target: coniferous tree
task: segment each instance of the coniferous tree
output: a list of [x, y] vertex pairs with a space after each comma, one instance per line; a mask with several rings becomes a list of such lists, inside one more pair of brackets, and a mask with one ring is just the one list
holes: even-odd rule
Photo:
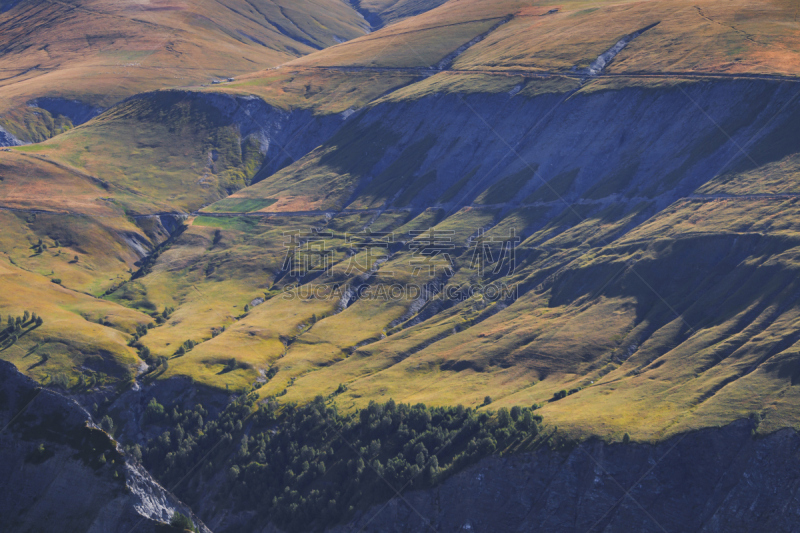
[[110, 416], [106, 415], [101, 419], [100, 425], [101, 429], [102, 429], [108, 433], [112, 433], [114, 426], [113, 421]]

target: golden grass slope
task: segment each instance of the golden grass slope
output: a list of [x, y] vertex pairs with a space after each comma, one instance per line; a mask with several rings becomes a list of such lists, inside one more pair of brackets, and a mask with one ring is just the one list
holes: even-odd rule
[[699, 72], [734, 74], [774, 74], [796, 76], [800, 71], [800, 24], [795, 3], [788, 0], [770, 0], [755, 4], [741, 0], [708, 0], [700, 2], [669, 0], [656, 2], [630, 1], [594, 1], [542, 2], [461, 0], [448, 2], [436, 8], [373, 33], [293, 61], [289, 65], [324, 66], [433, 67], [443, 58], [508, 16], [509, 22], [499, 26], [456, 58], [452, 68], [459, 70], [518, 70], [568, 72], [586, 67], [623, 37], [653, 24], [659, 24], [638, 37], [623, 50], [607, 69], [612, 74]]
[[[110, 316], [125, 309], [119, 328], [82, 330], [76, 316], [66, 315], [60, 327], [96, 338], [121, 368], [135, 363], [123, 332], [147, 315], [135, 310], [177, 308], [168, 320], [140, 340], [156, 356], [169, 357], [169, 367], [160, 377], [187, 376], [208, 385], [242, 390], [265, 380], [259, 394], [302, 402], [348, 385], [336, 400], [342, 408], [361, 406], [373, 399], [479, 406], [488, 394], [497, 406], [540, 404], [546, 418], [573, 434], [654, 439], [759, 413], [767, 430], [800, 423], [797, 353], [797, 231], [800, 218], [796, 198], [683, 199], [641, 224], [655, 203], [633, 201], [616, 205], [587, 202], [553, 218], [545, 208], [515, 206], [507, 212], [495, 204], [508, 199], [502, 188], [484, 190], [483, 203], [449, 214], [437, 208], [341, 216], [277, 216], [292, 211], [340, 209], [397, 134], [377, 124], [355, 136], [345, 131], [288, 168], [206, 210], [160, 257], [149, 274], [120, 286], [106, 301], [83, 299], [73, 305], [99, 306]], [[426, 68], [492, 28], [496, 29], [456, 59], [458, 71], [441, 72], [379, 101], [405, 101], [439, 92], [565, 92], [575, 88], [574, 79], [526, 83], [518, 72], [497, 76], [503, 70], [553, 71], [572, 75], [625, 35], [658, 21], [612, 62], [608, 73], [797, 74], [797, 24], [789, 2], [593, 2], [539, 3], [455, 1], [358, 39], [318, 52], [276, 70], [261, 71], [219, 89], [239, 94], [256, 93], [278, 106], [336, 113], [374, 103], [376, 98], [416, 80], [419, 72], [392, 67]], [[40, 145], [19, 149], [2, 160], [8, 207], [79, 211], [100, 218], [107, 208], [118, 221], [86, 230], [84, 239], [94, 247], [85, 274], [50, 251], [52, 236], [35, 221], [50, 219], [6, 213], [12, 237], [2, 240], [3, 252], [18, 265], [5, 267], [14, 298], [60, 302], [74, 293], [48, 281], [49, 274], [62, 276], [64, 285], [97, 294], [116, 276], [98, 281], [107, 269], [117, 275], [132, 260], [106, 244], [112, 231], [123, 230], [120, 213], [145, 213], [168, 208], [194, 209], [219, 196], [219, 183], [199, 188], [207, 161], [206, 140], [214, 122], [186, 129], [179, 143], [169, 136], [171, 124], [141, 123], [121, 109]], [[454, 231], [456, 270], [451, 277], [413, 276], [406, 244], [366, 277], [347, 273], [346, 264], [360, 255], [342, 236], [369, 227], [402, 233], [434, 227]], [[484, 285], [493, 280], [520, 287], [519, 297], [496, 301], [478, 294], [456, 303], [410, 298], [346, 301], [322, 297], [284, 298], [281, 292], [295, 283], [308, 288], [348, 282], [378, 286], [410, 281], [448, 286]], [[797, 159], [791, 155], [755, 169], [736, 169], [698, 190], [697, 194], [725, 195], [796, 192]], [[313, 227], [331, 228], [332, 277], [292, 280], [281, 274], [287, 234]], [[480, 275], [470, 264], [469, 238], [481, 227], [499, 236], [520, 225], [530, 231], [518, 250], [519, 268], [511, 275]], [[397, 182], [417, 170], [431, 148], [422, 135], [366, 190], [357, 207], [375, 208], [399, 192]], [[58, 368], [79, 373], [80, 357], [67, 348]], [[21, 343], [7, 356], [23, 367], [30, 347]], [[19, 313], [20, 301], [7, 299], [0, 312]], [[29, 252], [39, 237], [49, 245], [46, 254]], [[53, 183], [63, 190], [50, 207], [47, 195]], [[185, 355], [177, 350], [186, 339], [199, 343]], [[213, 217], [228, 210], [264, 216]], [[28, 181], [18, 177], [27, 162], [35, 166]], [[373, 70], [325, 70], [331, 66], [369, 67]], [[44, 317], [62, 312], [44, 307], [32, 309]], [[255, 297], [267, 300], [246, 310]], [[562, 388], [573, 394], [554, 399]], [[87, 345], [80, 354], [102, 349]]]
[[236, 81], [222, 85], [197, 89], [206, 92], [220, 92], [239, 95], [256, 95], [274, 107], [288, 110], [297, 109], [310, 109], [316, 114], [332, 114], [359, 109], [386, 94], [392, 94], [399, 88], [418, 81], [421, 77], [412, 73], [394, 72], [374, 72], [370, 71], [348, 72], [331, 71], [303, 68], [281, 68], [247, 74], [239, 77]]
[[[343, 310], [326, 298], [287, 299], [275, 291], [286, 287], [287, 279], [275, 284], [282, 249], [277, 223], [285, 229], [324, 224], [339, 231], [359, 232], [368, 223], [403, 233], [412, 228], [454, 229], [459, 243], [474, 229], [493, 224], [502, 233], [503, 219], [490, 209], [465, 209], [443, 220], [427, 211], [420, 213], [418, 225], [398, 213], [350, 215], [325, 222], [323, 218], [266, 219], [244, 225], [235, 218], [200, 221], [223, 229], [220, 253], [232, 268], [253, 268], [258, 248], [267, 266], [266, 279], [250, 276], [250, 294], [270, 292], [268, 301], [239, 316], [226, 311], [226, 331], [212, 338], [208, 321], [204, 341], [187, 354], [171, 361], [169, 375], [188, 375], [206, 384], [246, 388], [271, 369], [278, 371], [260, 390], [260, 394], [303, 402], [347, 384], [347, 391], [336, 397], [341, 408], [362, 406], [373, 399], [479, 406], [486, 395], [493, 397], [492, 407], [539, 404], [545, 418], [575, 436], [601, 435], [616, 439], [626, 432], [640, 440], [657, 440], [676, 433], [760, 414], [763, 432], [800, 423], [800, 397], [795, 390], [800, 378], [797, 362], [797, 250], [798, 222], [797, 198], [744, 198], [680, 201], [611, 244], [606, 241], [626, 227], [646, 205], [620, 212], [614, 208], [586, 209], [583, 222], [566, 216], [553, 219], [523, 242], [517, 252], [518, 271], [499, 280], [521, 288], [519, 299], [496, 301], [478, 295], [452, 305], [429, 302], [406, 316], [412, 301], [363, 299]], [[197, 275], [200, 299], [187, 290], [186, 313], [176, 312], [175, 332], [157, 330], [143, 340], [157, 350], [202, 324], [195, 316], [210, 316], [228, 292], [229, 275], [216, 269], [218, 280], [200, 274], [201, 254], [172, 272], [170, 284]], [[428, 283], [409, 274], [409, 252], [405, 247], [379, 269], [370, 284], [414, 281]], [[460, 245], [455, 252], [457, 273], [443, 282], [448, 286], [487, 284], [470, 266], [470, 251]], [[729, 189], [755, 180], [755, 171], [745, 171], [726, 180]], [[511, 211], [509, 226], [538, 217], [534, 212]], [[334, 238], [336, 272], [341, 272], [348, 259]], [[190, 231], [207, 239], [197, 252], [214, 240], [213, 234], [196, 225]], [[565, 399], [553, 400], [559, 390], [573, 391]], [[308, 293], [324, 279], [303, 283]], [[242, 364], [230, 372], [226, 357]], [[223, 244], [236, 226], [236, 241]], [[242, 283], [237, 305], [248, 291]], [[237, 284], [249, 278], [237, 274]], [[157, 279], [141, 281], [149, 287]]]
[[[723, 423], [758, 412], [764, 418], [763, 431], [798, 423], [796, 349], [797, 312], [789, 296], [796, 290], [797, 200], [735, 198], [712, 201], [688, 200], [675, 204], [610, 246], [580, 247], [579, 243], [600, 243], [629, 225], [636, 211], [621, 214], [609, 208], [587, 212], [583, 222], [564, 217], [553, 219], [520, 246], [518, 272], [504, 281], [522, 286], [525, 292], [513, 302], [495, 302], [477, 296], [397, 329], [397, 319], [407, 320], [412, 300], [361, 300], [343, 310], [335, 300], [314, 297], [284, 298], [281, 292], [291, 280], [280, 278], [287, 233], [325, 224], [340, 236], [330, 241], [335, 259], [333, 282], [353, 281], [343, 273], [349, 257], [342, 232], [360, 232], [365, 225], [402, 232], [434, 226], [456, 230], [459, 243], [476, 228], [494, 225], [493, 231], [544, 219], [535, 209], [510, 211], [507, 222], [493, 209], [465, 209], [443, 220], [432, 210], [414, 214], [354, 215], [327, 220], [323, 217], [198, 217], [184, 235], [161, 256], [152, 273], [122, 287], [111, 299], [130, 306], [177, 307], [170, 319], [140, 340], [156, 354], [171, 358], [162, 378], [183, 375], [212, 386], [242, 390], [263, 379], [271, 368], [278, 371], [260, 390], [263, 395], [279, 395], [287, 401], [306, 401], [318, 394], [330, 394], [343, 382], [349, 389], [336, 400], [342, 408], [363, 405], [371, 399], [392, 397], [399, 401], [479, 405], [487, 394], [494, 399], [493, 407], [538, 403], [547, 418], [575, 436], [603, 435], [615, 438], [626, 432], [639, 439], [658, 439], [684, 430]], [[418, 281], [409, 271], [409, 254], [403, 251], [379, 269], [371, 284]], [[483, 283], [470, 268], [468, 249], [456, 258], [458, 271], [446, 284]], [[730, 191], [758, 179], [754, 171], [745, 171], [725, 180]], [[184, 355], [175, 357], [176, 348], [187, 339], [200, 343]], [[246, 312], [245, 305], [258, 296], [268, 300]], [[578, 389], [562, 400], [552, 401], [554, 392]], [[26, 350], [7, 354], [23, 366]], [[5, 302], [3, 312], [17, 312], [18, 304]], [[57, 364], [67, 370], [75, 354]], [[85, 184], [73, 183], [78, 198]], [[304, 282], [306, 289], [328, 280]], [[775, 164], [789, 169], [792, 158]], [[782, 190], [792, 184], [787, 174]], [[28, 277], [24, 284], [40, 286]], [[46, 309], [32, 309], [46, 317]]]
[[35, 157], [36, 153], [4, 151], [0, 153], [0, 187], [2, 191], [1, 201], [3, 207], [21, 210], [36, 210], [90, 215], [107, 217], [115, 214], [114, 206], [102, 198], [108, 194], [102, 181], [58, 164], [54, 161], [45, 160]]
[[239, 130], [216, 109], [204, 102], [193, 93], [163, 91], [142, 96], [125, 102], [91, 121], [43, 143], [13, 148], [12, 153], [27, 154], [29, 161], [37, 158], [51, 163], [48, 167], [59, 166], [101, 184], [105, 189], [102, 199], [127, 214], [144, 214], [178, 212], [190, 212], [225, 195], [227, 191], [244, 187], [264, 158], [257, 143], [242, 142]]
[[[517, 281], [526, 288], [525, 276], [541, 280], [541, 270], [554, 261], [566, 264], [553, 280], [525, 293], [508, 307], [475, 297], [409, 328], [361, 348], [347, 359], [316, 368], [292, 381], [286, 399], [303, 401], [317, 393], [330, 393], [339, 382], [348, 384], [348, 391], [337, 398], [341, 406], [362, 405], [368, 400], [381, 397], [413, 402], [479, 405], [487, 394], [494, 399], [493, 407], [539, 403], [546, 419], [575, 435], [630, 435], [649, 440], [695, 428], [726, 423], [758, 412], [765, 420], [764, 431], [798, 423], [797, 325], [800, 318], [791, 295], [796, 293], [796, 201], [751, 200], [734, 203], [680, 203], [612, 246], [585, 251], [569, 246], [538, 258], [531, 248], [532, 265], [519, 271]], [[576, 391], [562, 400], [552, 401], [554, 393], [563, 389]], [[542, 244], [555, 248], [556, 239]], [[517, 253], [525, 256], [525, 243]], [[475, 316], [488, 317], [475, 323]]]
[[33, 99], [44, 96], [66, 98], [105, 108], [132, 94], [160, 88], [200, 84], [265, 68], [365, 33], [365, 22], [350, 6], [337, 0], [306, 0], [299, 2], [280, 0], [261, 0], [250, 2], [239, 0], [203, 0], [192, 2], [157, 0], [129, 3], [110, 2], [106, 0], [44, 1], [23, 0], [0, 15], [0, 114], [6, 129], [22, 138], [40, 140], [49, 136], [35, 116], [31, 116], [25, 106]]
[[0, 357], [13, 363], [24, 373], [42, 382], [46, 382], [58, 373], [68, 377], [71, 386], [76, 386], [79, 375], [94, 376], [97, 384], [117, 380], [127, 381], [135, 375], [141, 362], [136, 355], [136, 351], [126, 345], [136, 327], [151, 322], [150, 317], [139, 312], [71, 290], [54, 283], [47, 277], [24, 270], [10, 263], [8, 255], [2, 253], [0, 257], [0, 312], [5, 328], [8, 315], [22, 316], [25, 311], [31, 311], [42, 317], [44, 322], [41, 326], [27, 325], [18, 341], [10, 346], [5, 342], [0, 350]]
[[[0, 215], [3, 230], [0, 234], [0, 251], [21, 268], [49, 277], [59, 279], [66, 287], [100, 296], [111, 287], [127, 279], [139, 260], [167, 235], [161, 227], [142, 221], [135, 223], [115, 201], [108, 183], [51, 160], [44, 160], [25, 153], [0, 152]], [[43, 245], [41, 251], [37, 249], [40, 240]]]
[[129, 279], [139, 260], [166, 236], [159, 226], [142, 221], [135, 223], [112, 201], [102, 181], [69, 168], [25, 154], [2, 151], [0, 155], [0, 306], [1, 329], [6, 327], [8, 316], [22, 316], [25, 311], [34, 312], [45, 320], [42, 326], [27, 325], [18, 341], [11, 345], [7, 334], [0, 347], [0, 357], [14, 363], [23, 372], [42, 382], [47, 382], [57, 375], [67, 377], [71, 386], [78, 386], [79, 377], [90, 378], [98, 385], [130, 380], [136, 373], [141, 363], [134, 349], [127, 345], [137, 326], [151, 323], [152, 319], [144, 313], [100, 299], [105, 292]]

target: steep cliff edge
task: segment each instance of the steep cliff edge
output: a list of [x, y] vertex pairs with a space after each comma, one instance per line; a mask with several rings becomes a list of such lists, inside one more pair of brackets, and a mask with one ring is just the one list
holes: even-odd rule
[[[158, 485], [142, 467], [128, 461], [108, 435], [91, 424], [89, 414], [74, 401], [55, 392], [37, 387], [33, 381], [19, 374], [11, 364], [0, 361], [0, 455], [0, 531], [56, 531], [83, 533], [129, 532], [135, 530], [139, 533], [162, 531], [175, 510], [192, 517], [191, 510]], [[194, 516], [199, 531], [211, 533]]]

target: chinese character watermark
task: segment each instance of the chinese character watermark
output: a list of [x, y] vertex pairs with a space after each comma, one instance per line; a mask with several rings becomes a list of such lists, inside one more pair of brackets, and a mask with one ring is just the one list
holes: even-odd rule
[[[510, 229], [507, 236], [488, 234], [483, 230], [460, 246], [455, 245], [455, 231], [430, 228], [426, 230], [413, 230], [401, 238], [390, 232], [374, 232], [346, 233], [342, 236], [316, 229], [284, 233], [286, 253], [281, 268], [287, 275], [300, 281], [310, 274], [332, 276], [336, 249], [346, 248], [346, 257], [340, 264], [344, 268], [337, 271], [347, 276], [358, 276], [360, 280], [352, 285], [340, 282], [336, 283], [293, 284], [285, 290], [284, 298], [300, 298], [365, 300], [429, 300], [439, 298], [452, 301], [462, 301], [479, 295], [484, 301], [516, 300], [517, 286], [499, 282], [473, 287], [468, 284], [449, 284], [445, 281], [454, 276], [457, 269], [454, 259], [462, 254], [469, 256], [468, 268], [482, 277], [486, 274], [509, 276], [515, 273], [516, 249], [521, 240], [514, 228]], [[406, 256], [413, 277], [424, 277], [427, 281], [419, 283], [405, 283], [367, 282], [368, 278], [404, 247], [411, 253]], [[395, 272], [381, 271], [383, 280]]]

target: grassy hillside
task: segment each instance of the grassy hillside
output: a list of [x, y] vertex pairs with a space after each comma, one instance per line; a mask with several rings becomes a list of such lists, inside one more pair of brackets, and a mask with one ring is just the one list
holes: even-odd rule
[[130, 218], [114, 197], [115, 188], [105, 181], [89, 174], [40, 156], [40, 152], [0, 152], [0, 213], [4, 230], [0, 236], [0, 251], [17, 265], [32, 272], [58, 279], [67, 287], [98, 296], [129, 277], [141, 259], [169, 235], [157, 220]]
[[[126, 345], [137, 328], [152, 322], [150, 317], [142, 313], [95, 298], [53, 282], [51, 278], [24, 269], [12, 263], [7, 255], [3, 254], [0, 263], [0, 276], [4, 290], [0, 296], [0, 307], [3, 317], [0, 350], [3, 358], [15, 364], [21, 371], [42, 382], [72, 388], [78, 393], [91, 387], [130, 381], [141, 363], [134, 349]], [[34, 313], [43, 320], [42, 326], [28, 320], [23, 323], [20, 331], [15, 333], [6, 326], [9, 317], [23, 317], [25, 312]]]
[[[154, 322], [149, 315], [99, 299], [105, 292], [129, 279], [142, 257], [168, 236], [158, 221], [130, 219], [110, 198], [107, 183], [83, 173], [21, 153], [0, 152], [0, 226], [0, 276], [3, 289], [0, 293], [0, 350], [3, 358], [12, 362], [22, 371], [40, 381], [83, 390], [87, 387], [128, 381], [135, 375], [141, 362], [135, 349], [127, 345], [138, 328]], [[23, 317], [25, 312], [34, 313], [43, 319], [43, 325], [38, 325], [30, 318], [17, 333], [8, 329], [8, 318]]]
[[282, 68], [256, 72], [239, 77], [236, 81], [219, 86], [203, 88], [203, 92], [221, 92], [238, 95], [256, 95], [271, 105], [283, 109], [307, 109], [317, 114], [329, 114], [340, 113], [361, 108], [386, 94], [391, 94], [401, 87], [420, 80], [420, 76], [413, 73], [360, 71], [362, 72], [344, 72], [297, 68]]
[[[609, 72], [616, 74], [677, 72], [754, 73], [796, 75], [800, 66], [797, 31], [796, 6], [788, 0], [772, 0], [756, 5], [738, 0], [733, 2], [712, 0], [698, 3], [676, 0], [655, 3], [574, 1], [557, 4], [538, 2], [534, 4], [512, 0], [493, 2], [471, 1], [447, 2], [437, 8], [374, 33], [294, 61], [292, 65], [430, 67], [461, 46], [494, 27], [489, 34], [456, 57], [452, 68], [459, 70], [519, 70], [568, 72], [586, 67], [623, 37], [654, 24], [659, 23], [632, 41], [609, 66]], [[508, 23], [493, 27], [500, 20]]]
[[[337, 400], [341, 407], [362, 406], [370, 398], [398, 398], [403, 401], [480, 406], [488, 394], [497, 406], [539, 404], [548, 420], [577, 435], [600, 434], [652, 439], [693, 428], [719, 424], [757, 413], [764, 419], [762, 431], [795, 424], [794, 384], [795, 304], [793, 287], [793, 201], [746, 200], [737, 208], [723, 202], [681, 202], [613, 245], [582, 249], [572, 244], [583, 231], [599, 238], [597, 221], [621, 228], [626, 223], [609, 213], [568, 230], [557, 237], [523, 243], [516, 252], [521, 264], [515, 275], [500, 280], [518, 286], [519, 297], [497, 301], [480, 294], [461, 302], [438, 298], [413, 311], [410, 300], [360, 300], [343, 311], [318, 297], [322, 293], [306, 288], [310, 297], [289, 300], [277, 295], [250, 311], [218, 336], [198, 346], [170, 366], [170, 372], [192, 375], [204, 382], [243, 386], [259, 377], [257, 371], [278, 370], [258, 392], [301, 401], [332, 392], [342, 382], [349, 388]], [[408, 253], [401, 253], [369, 281], [371, 287], [404, 281], [431, 282], [408, 275]], [[476, 282], [476, 272], [468, 267], [472, 250], [456, 250], [457, 275], [441, 282], [450, 287]], [[462, 217], [450, 227], [480, 227], [483, 219]], [[231, 354], [244, 365], [231, 372], [225, 368], [223, 354]], [[214, 372], [205, 375], [200, 370], [212, 360]], [[573, 392], [563, 399], [553, 400], [560, 390]], [[762, 220], [752, 228], [747, 220]]]
[[3, 51], [0, 67], [6, 74], [0, 82], [0, 92], [3, 96], [0, 108], [0, 123], [6, 130], [24, 140], [41, 141], [72, 125], [70, 113], [50, 113], [51, 106], [40, 103], [37, 110], [26, 105], [40, 97], [76, 100], [86, 106], [107, 108], [123, 98], [144, 91], [168, 87], [204, 84], [279, 64], [285, 61], [364, 34], [366, 25], [361, 16], [346, 3], [333, 0], [310, 0], [299, 3], [265, 0], [250, 3], [237, 0], [193, 2], [189, 4], [165, 2], [147, 2], [133, 6], [98, 0], [83, 0], [76, 3], [22, 1], [0, 14], [0, 47]]
[[[137, 363], [136, 352], [149, 364], [141, 381], [183, 376], [221, 390], [244, 391], [256, 386], [258, 397], [305, 403], [329, 395], [344, 412], [375, 400], [475, 407], [533, 406], [570, 435], [657, 440], [676, 433], [750, 416], [761, 421], [760, 432], [798, 424], [796, 261], [798, 118], [798, 35], [793, 4], [776, 0], [754, 6], [743, 2], [573, 2], [557, 5], [464, 0], [423, 4], [428, 11], [266, 71], [266, 60], [232, 83], [186, 91], [160, 91], [131, 98], [91, 121], [42, 143], [0, 153], [4, 207], [25, 210], [5, 213], [10, 231], [0, 241], [17, 283], [84, 298], [83, 303], [125, 316], [105, 334], [103, 353], [121, 369]], [[138, 215], [195, 210], [187, 226], [144, 260], [123, 235], [139, 235], [148, 253], [167, 236]], [[422, 8], [415, 2], [361, 2], [358, 9], [390, 18]], [[597, 76], [584, 70], [619, 40], [646, 28]], [[67, 353], [60, 368], [77, 380], [85, 350]], [[8, 350], [8, 357], [22, 366], [28, 334]], [[146, 335], [127, 337], [148, 320], [155, 323]], [[8, 300], [0, 313], [18, 313], [19, 302]], [[305, 261], [324, 261], [325, 270], [308, 269]], [[302, 265], [294, 277], [286, 268], [298, 260]]]
[[117, 106], [89, 123], [41, 144], [14, 148], [17, 152], [60, 164], [78, 173], [90, 176], [100, 176], [107, 196], [129, 213], [142, 214], [158, 212], [191, 211], [247, 184], [261, 164], [265, 155], [257, 139], [244, 139], [234, 121], [201, 97], [180, 92], [158, 92], [135, 98]]
[[368, 33], [371, 25], [383, 26], [428, 10], [440, 4], [442, 0], [423, 0], [365, 3], [357, 10], [351, 3], [338, 0], [304, 0], [300, 2], [281, 0], [205, 0], [188, 4], [158, 0], [124, 6], [105, 0], [83, 0], [71, 3], [24, 1], [11, 3], [0, 14], [0, 70], [5, 73], [0, 80], [0, 127], [22, 140], [38, 142], [60, 133], [128, 96], [162, 88], [209, 85], [215, 80], [223, 80], [278, 65], [287, 61]]
[[[172, 319], [140, 340], [154, 354], [171, 358], [160, 376], [188, 375], [205, 384], [237, 390], [262, 382], [258, 395], [303, 402], [347, 386], [335, 399], [341, 408], [360, 407], [377, 398], [442, 405], [461, 403], [479, 408], [490, 395], [494, 406], [537, 405], [547, 419], [575, 436], [598, 435], [652, 439], [759, 413], [764, 432], [793, 422], [797, 410], [792, 400], [795, 292], [778, 289], [793, 284], [794, 199], [786, 197], [714, 199], [700, 195], [792, 191], [793, 144], [778, 144], [794, 122], [791, 114], [775, 115], [792, 96], [784, 85], [717, 84], [620, 91], [588, 90], [577, 93], [558, 112], [596, 123], [589, 110], [608, 115], [601, 105], [638, 107], [622, 101], [641, 97], [642, 113], [625, 119], [624, 142], [608, 132], [585, 140], [557, 119], [528, 145], [521, 141], [516, 148], [530, 165], [496, 156], [487, 141], [477, 151], [466, 133], [471, 114], [451, 112], [443, 99], [431, 107], [425, 98], [382, 99], [306, 158], [206, 210], [228, 216], [201, 216], [155, 265], [153, 273], [136, 281], [157, 306], [176, 306]], [[292, 278], [281, 270], [291, 234], [313, 227], [332, 233], [325, 241], [331, 273]], [[519, 237], [513, 271], [495, 264], [503, 255], [495, 242], [490, 269], [478, 271], [474, 256], [481, 229], [487, 238]], [[448, 233], [450, 263], [442, 256], [415, 272], [416, 250], [426, 229]], [[650, 116], [663, 116], [655, 102], [687, 102], [686, 93], [706, 106], [714, 120], [693, 114], [654, 126]], [[365, 229], [394, 232], [395, 244], [387, 261], [374, 264], [387, 250], [374, 242], [369, 253], [358, 243]], [[655, 139], [672, 147], [667, 151], [649, 150], [664, 163], [630, 163], [626, 153], [638, 153]], [[519, 102], [554, 102], [565, 93], [535, 90], [531, 89]], [[613, 158], [599, 170], [581, 162], [600, 159], [609, 137], [618, 144]], [[409, 284], [427, 292], [385, 299], [392, 286]], [[582, 151], [541, 158], [576, 138]], [[298, 216], [294, 211], [352, 209], [332, 218], [319, 214]], [[446, 165], [465, 169], [433, 189]], [[368, 287], [360, 298], [351, 298], [336, 287]], [[735, 145], [752, 145], [753, 162], [736, 151]], [[736, 117], [725, 114], [732, 98], [741, 99]], [[510, 97], [486, 94], [476, 107]], [[511, 131], [503, 122], [524, 112], [494, 119], [500, 131]], [[468, 205], [435, 204], [448, 195]], [[719, 123], [733, 139], [717, 138]], [[479, 174], [469, 170], [482, 162], [488, 167]], [[403, 115], [401, 123], [375, 118]], [[459, 125], [449, 137], [447, 119]], [[433, 140], [416, 132], [438, 131]], [[710, 182], [696, 179], [707, 168]], [[420, 125], [435, 120], [439, 130]], [[186, 339], [195, 345], [179, 352]]]

